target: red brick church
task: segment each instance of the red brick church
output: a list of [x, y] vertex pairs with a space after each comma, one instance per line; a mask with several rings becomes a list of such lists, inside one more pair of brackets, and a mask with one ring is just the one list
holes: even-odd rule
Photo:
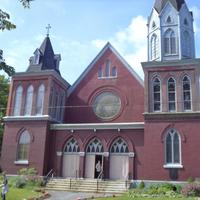
[[20, 168], [33, 167], [37, 169], [40, 175], [46, 175], [52, 168], [57, 177], [97, 178], [101, 170], [105, 179], [142, 180], [173, 180], [182, 181], [192, 177], [200, 177], [200, 158], [198, 148], [200, 151], [200, 59], [195, 59], [195, 48], [193, 24], [193, 17], [184, 0], [156, 0], [148, 20], [148, 61], [142, 63], [145, 77], [144, 82], [133, 69], [109, 42], [108, 42], [72, 86], [62, 78], [59, 69], [60, 55], [54, 53], [50, 39], [47, 35], [40, 47], [36, 49], [30, 60], [29, 66], [26, 72], [16, 73], [12, 79], [9, 96], [7, 114], [4, 118], [5, 128], [2, 151], [1, 166], [8, 174], [16, 174]]

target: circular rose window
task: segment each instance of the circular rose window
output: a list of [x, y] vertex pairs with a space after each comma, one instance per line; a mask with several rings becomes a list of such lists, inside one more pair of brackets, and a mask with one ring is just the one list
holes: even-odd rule
[[119, 97], [111, 92], [104, 92], [102, 93], [96, 97], [93, 103], [93, 109], [96, 116], [102, 119], [111, 119], [115, 117], [120, 111], [121, 107], [121, 101]]

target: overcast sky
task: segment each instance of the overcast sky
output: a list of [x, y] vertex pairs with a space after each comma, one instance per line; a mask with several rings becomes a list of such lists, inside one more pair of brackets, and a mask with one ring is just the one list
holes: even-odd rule
[[[62, 75], [71, 85], [79, 76], [108, 41], [114, 46], [117, 50], [127, 61], [142, 78], [143, 74], [140, 62], [147, 60], [147, 47], [146, 40], [147, 32], [146, 23], [155, 0], [35, 0], [31, 5], [31, 9], [24, 9], [19, 2], [19, 0], [0, 0], [0, 8], [10, 13], [11, 19], [17, 26], [16, 30], [0, 32], [0, 49], [4, 49], [4, 57], [9, 65], [14, 66], [17, 72], [21, 72], [27, 69], [29, 57], [32, 56], [35, 49], [40, 46], [46, 35], [46, 28], [47, 24], [51, 24], [50, 37], [55, 54], [60, 53], [62, 58], [60, 69]], [[196, 56], [200, 58], [200, 4], [199, 0], [186, 0], [189, 9], [193, 11], [195, 24], [196, 48]]]

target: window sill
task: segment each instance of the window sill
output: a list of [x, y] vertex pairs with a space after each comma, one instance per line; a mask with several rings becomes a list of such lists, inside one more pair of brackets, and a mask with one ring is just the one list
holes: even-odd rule
[[105, 77], [98, 77], [99, 80], [104, 79], [116, 79], [118, 77], [116, 76], [107, 76]]
[[166, 164], [162, 166], [167, 169], [168, 168], [183, 168], [183, 165], [181, 164]]
[[19, 165], [28, 165], [29, 164], [28, 160], [17, 160], [19, 161], [14, 161], [14, 164]]

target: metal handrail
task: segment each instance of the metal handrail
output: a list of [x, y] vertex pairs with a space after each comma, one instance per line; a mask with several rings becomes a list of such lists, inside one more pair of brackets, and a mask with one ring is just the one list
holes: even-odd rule
[[102, 180], [103, 174], [103, 170], [101, 170], [97, 178], [98, 179], [100, 179], [100, 176]]
[[54, 170], [52, 168], [43, 179], [44, 180], [44, 184], [46, 187], [46, 185], [51, 178], [53, 178], [54, 174]]

